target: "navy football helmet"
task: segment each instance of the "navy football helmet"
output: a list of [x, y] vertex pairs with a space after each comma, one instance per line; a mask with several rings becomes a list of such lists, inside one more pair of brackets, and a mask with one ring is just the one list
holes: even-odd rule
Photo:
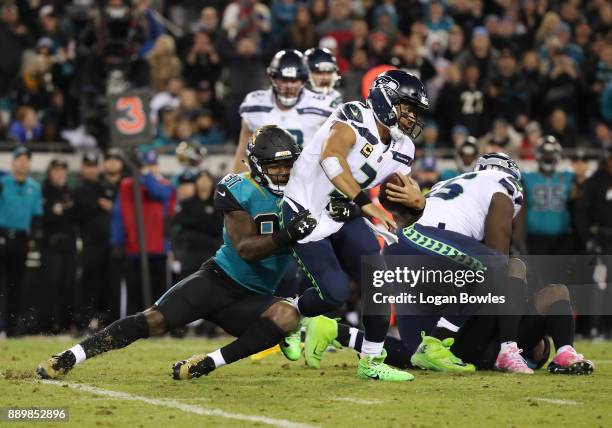
[[[257, 183], [267, 188], [273, 193], [281, 196], [289, 179], [291, 169], [301, 151], [294, 137], [283, 129], [274, 125], [266, 125], [255, 130], [248, 143], [246, 152], [248, 164], [253, 178]], [[277, 167], [284, 164], [290, 168], [283, 173], [272, 173], [269, 169], [274, 166]]]
[[304, 62], [304, 56], [298, 50], [289, 49], [287, 50], [282, 50], [276, 53], [267, 69], [267, 74], [270, 78], [274, 93], [280, 103], [285, 107], [289, 108], [295, 105], [298, 101], [303, 89], [305, 83], [308, 79], [308, 72]]
[[562, 156], [562, 147], [555, 137], [551, 135], [548, 135], [540, 138], [535, 155], [540, 171], [547, 173], [551, 173], [555, 171], [556, 167], [561, 160]]
[[[424, 126], [423, 114], [429, 109], [429, 100], [423, 84], [419, 78], [402, 70], [389, 70], [378, 75], [370, 88], [367, 100], [367, 104], [374, 112], [376, 118], [379, 122], [390, 130], [393, 139], [398, 140], [404, 135], [408, 136], [414, 140], [419, 136]], [[393, 107], [398, 107], [399, 111]]]
[[512, 175], [515, 179], [520, 180], [521, 178], [521, 173], [519, 168], [515, 161], [513, 160], [507, 155], [503, 153], [488, 153], [480, 156], [476, 162], [474, 169], [474, 171], [477, 171], [489, 169], [500, 170]]
[[340, 82], [340, 77], [338, 73], [339, 69], [335, 58], [331, 52], [325, 48], [311, 48], [304, 53], [306, 66], [309, 74], [309, 88], [316, 93], [329, 94], [336, 86]]

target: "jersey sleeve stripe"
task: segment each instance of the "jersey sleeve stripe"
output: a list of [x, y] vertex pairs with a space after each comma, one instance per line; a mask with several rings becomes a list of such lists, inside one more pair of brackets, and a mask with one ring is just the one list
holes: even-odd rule
[[297, 108], [296, 110], [299, 115], [308, 114], [316, 115], [325, 117], [326, 118], [330, 116], [332, 112], [330, 111], [325, 110], [313, 107], [306, 107], [304, 108]]
[[265, 106], [241, 106], [239, 110], [240, 115], [241, 114], [245, 113], [264, 112], [269, 112], [273, 110], [273, 107]]

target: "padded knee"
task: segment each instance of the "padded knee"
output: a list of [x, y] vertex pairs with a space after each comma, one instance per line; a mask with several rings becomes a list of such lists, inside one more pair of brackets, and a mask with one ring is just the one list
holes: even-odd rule
[[508, 263], [507, 276], [516, 278], [526, 280], [527, 276], [527, 269], [525, 263], [521, 260], [517, 258], [509, 258]]
[[551, 305], [558, 301], [565, 300], [570, 301], [570, 296], [568, 288], [562, 284], [550, 284], [537, 292], [534, 296], [533, 300], [536, 311], [540, 314], [546, 314]]

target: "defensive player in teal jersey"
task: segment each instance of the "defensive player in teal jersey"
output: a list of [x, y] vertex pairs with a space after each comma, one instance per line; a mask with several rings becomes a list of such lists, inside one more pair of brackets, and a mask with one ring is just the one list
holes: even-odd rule
[[527, 243], [530, 254], [569, 254], [568, 237], [571, 231], [571, 218], [568, 203], [572, 196], [573, 178], [573, 172], [557, 170], [562, 154], [562, 148], [553, 136], [544, 136], [537, 147], [536, 156], [538, 163], [538, 172], [524, 173], [523, 178], [525, 199]]
[[179, 380], [206, 375], [217, 368], [266, 349], [278, 343], [299, 324], [299, 315], [291, 304], [272, 295], [290, 259], [287, 247], [311, 233], [317, 224], [308, 211], [304, 211], [281, 228], [277, 217], [278, 206], [292, 167], [301, 150], [290, 133], [275, 126], [264, 126], [254, 132], [247, 146], [247, 153], [250, 172], [225, 176], [216, 189], [215, 206], [224, 213], [224, 243], [214, 257], [205, 262], [198, 271], [176, 284], [155, 302], [151, 308], [118, 321], [60, 354], [52, 357], [38, 366], [37, 373], [41, 378], [55, 378], [66, 373], [82, 361], [108, 351], [125, 347], [138, 339], [163, 335], [168, 331], [201, 318], [214, 322], [238, 339], [209, 354], [198, 354], [173, 365], [173, 378]]

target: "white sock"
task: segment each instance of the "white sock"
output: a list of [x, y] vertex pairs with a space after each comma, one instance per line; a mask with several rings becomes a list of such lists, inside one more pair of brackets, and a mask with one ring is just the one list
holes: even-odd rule
[[298, 304], [299, 298], [300, 297], [297, 297], [293, 299], [291, 303], [292, 303], [293, 307], [297, 310], [298, 314], [300, 314], [301, 315]]
[[351, 349], [355, 349], [356, 340], [358, 335], [359, 330], [357, 328], [351, 327], [349, 330], [350, 337], [349, 340], [348, 347]]
[[380, 355], [383, 349], [384, 342], [373, 342], [367, 341], [364, 337], [362, 345], [361, 352], [361, 357], [368, 356], [376, 356]]
[[514, 346], [514, 347], [518, 347], [516, 342], [512, 341], [508, 341], [510, 342], [505, 342], [501, 343], [500, 348], [500, 354], [505, 352], [507, 349], [508, 348]]
[[456, 325], [452, 323], [443, 317], [441, 317], [438, 321], [436, 326], [442, 328], [444, 328], [455, 333], [459, 331], [459, 327]]
[[556, 351], [556, 355], [558, 355], [568, 349], [572, 349], [574, 348], [570, 345], [565, 345], [561, 347]]
[[226, 364], [226, 362], [223, 357], [220, 349], [217, 350], [211, 353], [207, 354], [215, 363], [215, 367], [218, 368]]
[[78, 364], [83, 361], [87, 358], [84, 350], [80, 344], [78, 344], [67, 350], [71, 352], [72, 352], [76, 359], [75, 365]]

